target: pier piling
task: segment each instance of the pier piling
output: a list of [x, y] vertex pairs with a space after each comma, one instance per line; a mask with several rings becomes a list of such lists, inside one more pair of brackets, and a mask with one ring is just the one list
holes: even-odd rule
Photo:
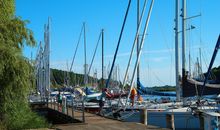
[[142, 109], [140, 112], [140, 117], [141, 115], [140, 119], [141, 123], [147, 125], [148, 125], [147, 118], [148, 118], [147, 115], [147, 110], [146, 109]]
[[166, 120], [167, 128], [169, 128], [173, 130], [175, 130], [174, 119], [174, 115], [172, 114], [166, 114]]

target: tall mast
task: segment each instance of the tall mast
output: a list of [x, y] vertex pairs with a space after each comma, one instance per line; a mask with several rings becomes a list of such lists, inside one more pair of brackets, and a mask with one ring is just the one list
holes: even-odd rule
[[179, 12], [179, 0], [176, 0], [176, 7], [175, 22], [175, 57], [176, 73], [176, 101], [180, 101], [180, 93], [181, 89], [180, 91], [179, 76], [179, 34], [178, 36], [179, 28], [178, 26], [179, 20], [178, 21], [179, 16], [178, 18]]
[[186, 87], [185, 86], [185, 81], [187, 80], [186, 69], [186, 60], [185, 55], [186, 39], [186, 0], [182, 0], [182, 88]]
[[[140, 8], [139, 10], [140, 6], [140, 0], [137, 0], [137, 32], [139, 30], [140, 16]], [[137, 38], [137, 58], [139, 54], [139, 34], [136, 35], [138, 35]], [[139, 72], [140, 72], [139, 68], [140, 70], [139, 65], [141, 63], [138, 63], [137, 70], [137, 80], [139, 80], [140, 76]]]
[[[50, 41], [51, 43], [50, 36], [50, 17], [48, 20], [48, 90], [50, 93]], [[50, 94], [49, 95], [50, 97]]]
[[88, 81], [87, 68], [87, 63], [86, 56], [87, 58], [86, 53], [86, 35], [85, 26], [85, 22], [83, 23], [84, 31], [84, 57], [85, 61], [84, 72], [85, 76], [84, 77], [84, 84], [87, 85]]
[[189, 58], [188, 56], [189, 60], [188, 58], [189, 66], [188, 75], [191, 76], [191, 56], [190, 47], [189, 49]]
[[68, 88], [70, 85], [70, 77], [69, 72], [70, 74], [69, 70], [68, 61], [67, 62], [67, 66], [66, 77], [67, 75], [66, 80], [66, 84]]
[[143, 49], [144, 42], [146, 35], [146, 34], [148, 27], [149, 22], [152, 10], [154, 2], [154, 0], [152, 0], [150, 6], [148, 13], [147, 19], [146, 20], [143, 32], [143, 35], [141, 39], [140, 45], [140, 49], [139, 54], [136, 60], [132, 76], [130, 86], [130, 90], [127, 96], [126, 102], [124, 108], [124, 110], [127, 106], [128, 99], [130, 96], [132, 88], [134, 84], [134, 76], [137, 70], [137, 66], [140, 61], [140, 57], [142, 52], [142, 47]]
[[104, 29], [102, 29], [102, 88], [104, 88]]
[[202, 79], [202, 65], [201, 52], [201, 48], [199, 48], [199, 53], [200, 63], [199, 61], [200, 74], [201, 74], [200, 79]]

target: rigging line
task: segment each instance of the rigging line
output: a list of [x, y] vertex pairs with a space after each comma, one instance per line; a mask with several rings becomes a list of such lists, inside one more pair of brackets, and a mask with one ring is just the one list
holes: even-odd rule
[[[135, 37], [132, 48], [132, 51], [131, 51], [128, 63], [125, 74], [123, 81], [122, 87], [121, 90], [125, 90], [124, 89], [127, 79], [129, 71], [128, 73], [129, 70], [129, 67], [131, 63], [132, 57], [134, 50], [135, 44], [137, 43], [138, 35], [140, 31], [142, 22], [143, 16], [145, 12], [147, 1], [148, 0], [145, 0], [141, 14], [141, 16], [139, 22], [137, 31]], [[120, 102], [121, 99], [121, 95], [120, 93], [119, 100]], [[139, 46], [138, 49], [140, 49]], [[118, 104], [119, 106], [119, 103]]]
[[[158, 15], [155, 15], [155, 19], [156, 18], [158, 22], [158, 26], [163, 39], [165, 43], [166, 47], [169, 51], [168, 51], [170, 54], [171, 56], [173, 51], [172, 47], [173, 49], [173, 44], [170, 45], [172, 46], [169, 46], [167, 38], [165, 34], [167, 34], [164, 29], [164, 26], [161, 26], [165, 24], [162, 24], [158, 17]], [[173, 34], [171, 34], [171, 37], [173, 37]]]
[[69, 72], [70, 71], [71, 73], [73, 65], [75, 58], [78, 48], [81, 38], [81, 37], [83, 30], [84, 26], [82, 26], [81, 29], [79, 37], [76, 48], [75, 49], [74, 55], [72, 61], [70, 68]]
[[127, 106], [128, 98], [130, 97], [132, 86], [133, 88], [134, 81], [134, 77], [137, 70], [137, 65], [138, 65], [140, 61], [140, 57], [142, 52], [142, 50], [144, 43], [147, 31], [150, 18], [154, 2], [154, 0], [152, 0], [150, 6], [148, 13], [147, 19], [146, 19], [144, 28], [143, 32], [143, 36], [140, 43], [139, 47], [139, 51], [138, 55], [139, 54], [136, 60], [135, 65], [133, 72], [132, 78], [130, 86], [130, 89], [126, 99], [126, 101], [124, 109], [125, 110]]
[[[173, 46], [173, 44], [168, 44], [168, 42], [167, 38], [165, 34], [166, 34], [164, 28], [163, 24], [162, 24], [157, 15], [155, 16], [158, 22], [159, 22], [159, 26], [158, 26], [163, 39], [165, 39], [163, 41], [165, 42], [165, 46], [168, 50], [168, 54], [169, 53], [171, 58], [170, 63], [171, 61], [170, 65], [171, 63], [170, 68], [170, 73], [173, 69], [172, 65], [173, 59], [173, 49], [171, 48], [175, 48]], [[171, 80], [172, 75], [171, 77], [172, 73], [171, 73], [170, 74], [169, 78], [170, 76], [170, 84], [172, 79]], [[171, 43], [175, 42], [173, 41], [173, 39], [174, 41], [173, 37]], [[171, 38], [173, 35], [174, 34], [171, 34]]]
[[[143, 54], [143, 57], [145, 62], [146, 61], [145, 63], [147, 64], [147, 69], [146, 69], [146, 76], [143, 77], [147, 77], [146, 80], [148, 84], [151, 84], [151, 80], [149, 75], [150, 75], [150, 70], [152, 69], [150, 68], [150, 58], [149, 55], [147, 55], [146, 53], [145, 54]], [[145, 49], [145, 48], [143, 48], [143, 52], [148, 52], [148, 50]], [[150, 50], [149, 48], [151, 48], [148, 46], [148, 49]], [[149, 45], [149, 44], [148, 44]], [[145, 47], [146, 47], [146, 46]], [[145, 72], [145, 71], [144, 72]]]
[[[118, 41], [114, 56], [112, 65], [110, 71], [109, 75], [108, 76], [108, 80], [107, 80], [105, 88], [108, 88], [109, 84], [109, 83], [111, 79], [112, 72], [114, 68], [115, 62], [117, 55], [119, 47], [121, 41], [122, 35], [124, 31], [125, 23], [126, 23], [129, 10], [130, 10], [131, 0], [129, 0], [126, 12], [124, 18], [124, 19], [121, 30]], [[106, 96], [104, 91], [102, 91], [101, 99]], [[111, 102], [110, 103], [111, 105]]]
[[84, 35], [84, 58], [85, 66], [84, 75], [85, 73], [84, 78], [84, 82], [86, 86], [88, 82], [88, 78], [87, 67], [87, 62], [86, 57], [87, 59], [86, 46], [86, 29], [85, 31], [86, 27], [85, 28], [86, 24], [85, 22], [83, 23], [84, 29], [83, 31]]
[[203, 53], [201, 54], [203, 59], [204, 60], [206, 69], [208, 69], [207, 58], [208, 57], [204, 57], [207, 56], [207, 53], [206, 49], [204, 49], [204, 53], [206, 53], [205, 55]]
[[[108, 79], [106, 83], [106, 88], [108, 88], [108, 87], [112, 73], [114, 66], [118, 51], [121, 39], [124, 29], [124, 28], [127, 18], [128, 13], [130, 8], [131, 0], [129, 0], [128, 6], [126, 12], [123, 23], [120, 34], [117, 45], [113, 60], [113, 62], [111, 68], [110, 73], [108, 77]], [[104, 92], [103, 92], [101, 98], [104, 94]]]
[[157, 76], [155, 72], [151, 71], [152, 73], [158, 81], [164, 84], [166, 83], [164, 82]]
[[87, 75], [89, 75], [92, 67], [93, 63], [97, 50], [99, 43], [99, 42], [101, 38], [102, 32], [100, 32], [100, 34], [95, 48], [93, 57], [92, 58], [91, 64], [88, 71]]
[[140, 21], [139, 22], [137, 31], [135, 37], [132, 48], [132, 51], [131, 51], [129, 60], [126, 71], [123, 81], [123, 84], [122, 89], [124, 89], [125, 83], [127, 79], [129, 68], [132, 58], [132, 57], [134, 50], [135, 45], [137, 41], [138, 35], [140, 31], [141, 27], [142, 19], [146, 8], [147, 0], [145, 0], [144, 6], [142, 11], [141, 14]]
[[219, 35], [216, 45], [214, 49], [214, 50], [211, 61], [210, 62], [209, 67], [207, 73], [206, 77], [205, 75], [205, 80], [203, 84], [202, 89], [201, 95], [200, 98], [202, 96], [205, 88], [205, 86], [210, 75], [211, 69], [213, 65], [217, 54], [219, 49], [220, 49], [220, 35]]
[[[199, 33], [200, 37], [200, 48], [202, 44], [202, 36], [201, 38], [202, 32], [202, 16], [200, 16], [200, 24], [199, 22], [200, 26], [200, 35]], [[200, 15], [202, 11], [202, 1], [200, 1]]]

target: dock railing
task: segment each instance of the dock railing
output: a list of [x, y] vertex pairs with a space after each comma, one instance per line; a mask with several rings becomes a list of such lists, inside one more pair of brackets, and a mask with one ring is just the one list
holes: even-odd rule
[[[83, 122], [84, 124], [85, 122], [85, 111], [84, 102], [83, 98], [81, 99], [76, 100], [73, 98], [70, 100], [65, 97], [62, 98], [62, 102], [61, 104], [57, 102], [57, 98], [55, 97], [50, 97], [48, 101], [48, 108], [50, 105], [50, 108], [58, 111], [62, 113], [72, 117], [72, 118], [77, 119]], [[77, 115], [75, 115], [75, 112], [77, 112]], [[79, 114], [80, 113], [82, 114]]]

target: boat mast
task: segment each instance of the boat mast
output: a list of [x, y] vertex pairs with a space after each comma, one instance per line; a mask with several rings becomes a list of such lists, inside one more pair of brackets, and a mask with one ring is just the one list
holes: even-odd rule
[[70, 87], [70, 77], [69, 72], [70, 74], [69, 69], [68, 60], [67, 62], [67, 66], [66, 77], [67, 75], [66, 79], [66, 83], [67, 87]]
[[[112, 77], [112, 72], [114, 68], [115, 62], [117, 55], [119, 47], [121, 40], [125, 25], [127, 18], [131, 3], [131, 0], [129, 0], [129, 2], [126, 10], [126, 14], [125, 14], [122, 26], [118, 41], [116, 49], [114, 56], [112, 65], [110, 69], [109, 75], [108, 76], [108, 80], [107, 80], [105, 88], [109, 88], [108, 87], [110, 81], [111, 75]], [[102, 98], [104, 94], [104, 93], [103, 91]]]
[[186, 40], [186, 0], [182, 0], [182, 88], [186, 87], [185, 86], [185, 81], [187, 80], [186, 69], [186, 60], [185, 56]]
[[179, 16], [179, 0], [176, 0], [176, 7], [175, 22], [175, 57], [176, 73], [176, 101], [180, 101], [180, 93], [181, 89], [180, 91], [179, 76], [179, 37], [178, 32], [179, 34], [179, 29], [178, 25], [179, 21], [178, 18], [179, 18], [178, 14]]
[[84, 31], [84, 57], [85, 61], [84, 72], [85, 76], [84, 77], [84, 84], [87, 85], [88, 81], [87, 69], [87, 65], [86, 54], [86, 37], [85, 26], [85, 22], [83, 23]]
[[200, 74], [202, 75], [198, 76], [201, 78], [199, 79], [203, 79], [202, 70], [202, 66], [201, 53], [201, 48], [199, 48], [199, 59], [200, 57], [199, 61], [200, 59], [199, 66]]
[[150, 18], [154, 2], [154, 0], [152, 0], [150, 6], [148, 13], [148, 14], [145, 24], [143, 32], [143, 35], [141, 39], [140, 45], [140, 49], [139, 54], [136, 60], [132, 76], [130, 86], [130, 90], [128, 95], [127, 96], [126, 102], [124, 108], [125, 109], [126, 109], [128, 100], [130, 96], [132, 88], [133, 88], [134, 80], [134, 76], [136, 72], [138, 63], [140, 62], [140, 58], [142, 51], [142, 47], [143, 49], [144, 42], [146, 35], [147, 31]]
[[102, 29], [102, 88], [104, 88], [104, 29]]
[[50, 41], [51, 43], [50, 36], [50, 18], [48, 18], [48, 65], [47, 63], [48, 71], [48, 98], [50, 98]]
[[[139, 29], [140, 17], [139, 13], [140, 15], [140, 8], [139, 10], [140, 6], [140, 0], [137, 0], [137, 33]], [[137, 34], [137, 58], [139, 54], [139, 34]], [[139, 64], [140, 66], [140, 63], [138, 63], [137, 70], [137, 82], [139, 80], [140, 76], [139, 72], [140, 72], [139, 66], [140, 68]], [[137, 90], [137, 92], [138, 92], [138, 91]]]

